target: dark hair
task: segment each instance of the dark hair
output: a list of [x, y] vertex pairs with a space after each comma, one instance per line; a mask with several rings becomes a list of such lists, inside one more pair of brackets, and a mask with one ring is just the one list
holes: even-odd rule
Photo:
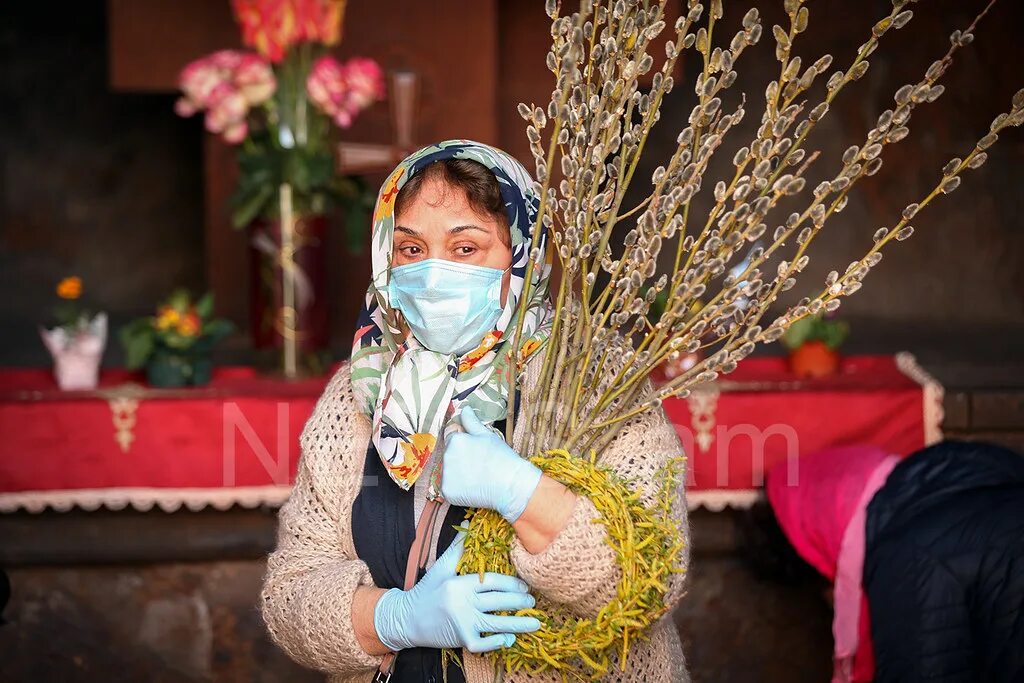
[[828, 582], [815, 568], [801, 558], [786, 536], [767, 500], [761, 499], [754, 503], [749, 509], [734, 511], [734, 517], [738, 553], [745, 564], [760, 578], [791, 585], [806, 583], [821, 583], [824, 587]]
[[413, 201], [418, 195], [427, 180], [438, 180], [449, 186], [460, 188], [464, 191], [471, 207], [477, 212], [493, 216], [501, 227], [499, 237], [506, 246], [511, 246], [511, 240], [507, 214], [497, 178], [487, 167], [477, 161], [466, 159], [448, 158], [432, 162], [412, 176], [402, 187], [395, 200], [395, 216], [400, 213], [407, 202]]

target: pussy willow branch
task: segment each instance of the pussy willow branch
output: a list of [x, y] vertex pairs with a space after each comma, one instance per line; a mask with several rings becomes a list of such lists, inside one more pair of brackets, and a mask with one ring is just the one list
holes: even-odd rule
[[[722, 15], [722, 3], [712, 0], [707, 27], [690, 32], [703, 7], [690, 0], [649, 95], [638, 92], [635, 78], [652, 66], [647, 45], [663, 27], [661, 8], [611, 0], [595, 11], [593, 23], [574, 15], [572, 24], [554, 13], [552, 64], [556, 65], [564, 106], [550, 109], [565, 122], [553, 135], [544, 159], [531, 132], [531, 145], [545, 189], [545, 218], [555, 230], [551, 238], [563, 270], [556, 303], [556, 316], [535, 399], [528, 403], [529, 443], [602, 448], [629, 419], [660, 405], [661, 400], [729, 372], [760, 343], [774, 342], [798, 318], [838, 307], [840, 297], [856, 292], [866, 273], [881, 260], [880, 248], [913, 232], [906, 222], [937, 196], [936, 191], [904, 210], [904, 217], [892, 231], [878, 231], [873, 248], [841, 277], [833, 270], [822, 293], [802, 299], [764, 329], [759, 322], [779, 296], [793, 287], [808, 263], [807, 249], [829, 219], [844, 208], [854, 184], [879, 170], [883, 148], [906, 137], [910, 114], [918, 103], [935, 101], [944, 88], [936, 83], [948, 68], [955, 51], [973, 40], [972, 30], [994, 1], [963, 31], [954, 32], [948, 54], [930, 67], [924, 78], [897, 91], [895, 110], [884, 111], [862, 145], [848, 149], [839, 173], [815, 186], [811, 201], [775, 229], [766, 247], [757, 246], [722, 280], [731, 263], [767, 233], [767, 217], [784, 198], [799, 195], [807, 188], [806, 176], [818, 152], [803, 146], [844, 86], [864, 76], [882, 35], [909, 22], [908, 0], [895, 0], [892, 11], [875, 25], [848, 68], [830, 76], [824, 98], [814, 108], [800, 100], [833, 61], [827, 54], [803, 70], [791, 47], [808, 26], [809, 13], [803, 0], [784, 0], [790, 28], [773, 27], [781, 73], [766, 89], [764, 114], [756, 138], [734, 155], [732, 178], [714, 185], [714, 204], [697, 236], [686, 234], [693, 198], [699, 190], [710, 159], [731, 127], [743, 116], [744, 106], [723, 115], [720, 96], [737, 79], [732, 67], [746, 45], [756, 43], [761, 31], [756, 11], [748, 14], [727, 50], [712, 46], [715, 25]], [[621, 206], [665, 94], [672, 89], [671, 68], [681, 49], [697, 46], [703, 64], [696, 86], [697, 104], [669, 162], [655, 171], [652, 192], [627, 212]], [[950, 164], [938, 191], [952, 192], [963, 169], [979, 166], [999, 129], [1021, 123], [1021, 94], [967, 159]], [[697, 349], [709, 349], [709, 357], [655, 391], [647, 377], [660, 362]], [[664, 240], [677, 239], [673, 271], [659, 274], [656, 262]], [[796, 252], [768, 277], [761, 270], [795, 236]], [[611, 238], [616, 224], [635, 215], [636, 227], [630, 230], [619, 254]], [[653, 325], [647, 316], [655, 296], [667, 287], [666, 310]], [[555, 192], [544, 177], [554, 164], [556, 148], [564, 178]], [[601, 272], [609, 274], [607, 284], [594, 287]], [[619, 344], [639, 333], [644, 333], [636, 344]]]
[[[528, 265], [524, 280], [524, 286], [518, 306], [518, 321], [513, 339], [511, 340], [512, 358], [509, 368], [509, 409], [507, 414], [505, 439], [507, 443], [512, 444], [515, 424], [514, 409], [516, 392], [518, 391], [518, 368], [519, 348], [525, 316], [532, 295], [532, 276], [535, 268], [541, 268], [545, 265], [536, 263], [540, 257], [538, 251], [540, 237], [543, 233], [548, 217], [547, 204], [550, 196], [549, 192], [550, 174], [544, 174], [540, 187], [540, 202], [535, 224], [532, 230]], [[552, 167], [557, 146], [557, 138], [564, 121], [563, 111], [569, 96], [567, 78], [558, 90], [557, 105], [553, 99], [551, 111], [555, 133], [550, 140], [547, 159], [547, 170]], [[557, 7], [549, 1], [547, 7], [548, 14], [557, 16]], [[543, 126], [535, 110], [531, 110], [531, 115], [538, 126]], [[584, 16], [582, 12], [578, 14], [580, 23]], [[550, 349], [546, 356], [551, 355]]]
[[[890, 26], [895, 25], [900, 26], [905, 24], [909, 17], [900, 22], [896, 20], [902, 13], [899, 11], [903, 4], [899, 4], [889, 16], [881, 21], [877, 24], [871, 40], [861, 48], [853, 65], [847, 70], [846, 75], [838, 85], [840, 88], [843, 82], [848, 82], [851, 73], [855, 73], [855, 69], [862, 75], [864, 71], [863, 67], [857, 67], [862, 63], [863, 57], [874, 49], [873, 44], [877, 41], [877, 37], [881, 35]], [[819, 202], [817, 200], [800, 216], [798, 221], [792, 223], [791, 227], [780, 236], [777, 233], [775, 242], [763, 256], [754, 260], [746, 270], [745, 275], [754, 269], [770, 256], [773, 251], [785, 242], [795, 231], [812, 213]], [[789, 283], [789, 277], [793, 272], [797, 265], [801, 263], [800, 257], [802, 256], [806, 246], [823, 224], [823, 219], [817, 226], [814, 232], [800, 241], [800, 247], [791, 267], [785, 273], [781, 272], [768, 297], [764, 299], [769, 302], [774, 300], [784, 285]], [[666, 353], [655, 354], [653, 361], [636, 373], [635, 378], [641, 378], [646, 376], [650, 369], [665, 359]], [[775, 101], [773, 95], [777, 95], [779, 88], [770, 89], [768, 110], [771, 110]], [[731, 334], [727, 335], [725, 341], [730, 341], [736, 337], [743, 328], [738, 325]], [[611, 396], [605, 399], [605, 404], [611, 399], [621, 394], [627, 387], [619, 386]], [[714, 304], [728, 291], [722, 289], [708, 304]], [[799, 22], [798, 15], [795, 11], [791, 14], [793, 20], [793, 29], [796, 29]], [[791, 45], [792, 40], [787, 38], [785, 44], [786, 50], [779, 49], [785, 54], [788, 54], [788, 46]], [[829, 101], [835, 96], [839, 88], [837, 87], [830, 89]], [[838, 208], [834, 203], [825, 216], [829, 216]], [[952, 50], [942, 61], [947, 64], [951, 59], [952, 54]], [[789, 71], [791, 69], [783, 60], [783, 65], [785, 70]], [[806, 25], [806, 13], [802, 22]], [[804, 139], [808, 132], [806, 129], [803, 134]], [[863, 176], [863, 174], [854, 178], [854, 181]], [[795, 177], [800, 177], [803, 173], [797, 173]], [[978, 19], [976, 18], [974, 23], [972, 23], [972, 27], [976, 24]], [[791, 37], [795, 31], [791, 30], [790, 35]], [[849, 185], [845, 190], [849, 192]], [[884, 30], [880, 30], [879, 27], [884, 27]], [[778, 36], [779, 31], [775, 30]], [[780, 78], [780, 83], [784, 80]], [[812, 124], [816, 120], [811, 120]], [[780, 165], [780, 169], [784, 166]], [[877, 167], [873, 170], [877, 171]]]
[[[560, 383], [562, 372], [567, 364], [564, 357], [560, 360], [553, 386], [556, 392], [554, 399], [557, 406], [568, 400], [568, 387], [572, 386], [572, 382]], [[590, 144], [587, 149], [588, 156], [596, 160], [603, 156], [597, 149], [596, 139], [600, 130], [605, 132], [604, 144], [610, 144], [613, 131], [603, 127], [595, 127]], [[627, 178], [616, 195], [611, 211], [613, 224], [624, 194], [622, 189], [626, 186], [642, 150], [642, 143], [636, 153]], [[626, 101], [626, 120], [630, 120], [634, 104], [633, 94], [636, 88], [636, 81], [632, 80], [629, 87], [623, 89], [621, 95]], [[588, 316], [583, 305], [581, 309], [584, 324], [576, 324], [571, 345], [575, 349], [581, 345], [583, 332]], [[552, 435], [556, 440], [561, 438], [566, 430], [573, 421], [570, 414], [570, 419], [556, 422]], [[633, 39], [636, 53], [646, 54], [646, 47], [649, 42], [645, 32], [641, 32], [642, 39]], [[595, 212], [595, 201], [589, 199], [584, 222], [585, 226], [591, 227]], [[595, 173], [589, 187], [587, 197], [594, 198], [601, 179], [600, 175]], [[576, 267], [571, 258], [569, 262], [563, 261], [566, 281], [570, 279]], [[663, 14], [664, 0], [653, 10], [652, 21], [657, 22]], [[586, 302], [588, 294], [588, 283], [585, 277], [581, 282], [582, 300]], [[601, 99], [601, 108], [597, 113], [598, 117], [602, 116], [607, 110], [608, 99]], [[581, 256], [578, 266], [581, 273], [587, 270], [587, 257]], [[621, 22], [618, 35], [621, 36], [627, 22]], [[603, 246], [606, 242], [606, 237], [610, 232], [606, 229], [602, 241]], [[617, 110], [622, 104], [621, 99], [613, 109]], [[656, 106], [649, 111], [657, 112]]]

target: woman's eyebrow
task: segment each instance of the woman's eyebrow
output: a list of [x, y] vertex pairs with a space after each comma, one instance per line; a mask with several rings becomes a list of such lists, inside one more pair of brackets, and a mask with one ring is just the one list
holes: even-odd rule
[[405, 226], [396, 225], [394, 229], [396, 231], [404, 232], [404, 233], [415, 236], [420, 236], [420, 233], [413, 229]]
[[462, 225], [453, 227], [448, 230], [449, 234], [456, 234], [462, 232], [466, 230], [478, 230], [482, 232], [487, 233], [488, 231], [481, 227], [476, 225], [468, 224], [470, 225]]

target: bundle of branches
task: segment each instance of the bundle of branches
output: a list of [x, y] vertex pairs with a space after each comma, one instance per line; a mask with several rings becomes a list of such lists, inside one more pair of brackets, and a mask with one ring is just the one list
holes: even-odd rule
[[[665, 1], [611, 0], [600, 4], [583, 0], [578, 12], [562, 17], [558, 0], [547, 0], [553, 42], [546, 63], [557, 79], [547, 107], [520, 105], [534, 161], [541, 206], [538, 218], [548, 227], [563, 272], [555, 298], [556, 318], [536, 389], [524, 402], [525, 454], [564, 448], [583, 471], [594, 465], [586, 454], [603, 450], [629, 420], [732, 370], [760, 344], [775, 342], [797, 320], [838, 309], [842, 298], [858, 291], [889, 245], [912, 236], [911, 220], [936, 199], [957, 189], [964, 171], [981, 167], [1001, 130], [1024, 123], [1024, 90], [1017, 92], [1008, 111], [996, 117], [986, 135], [961, 158], [950, 159], [926, 196], [908, 204], [892, 228], [878, 227], [865, 254], [842, 270], [834, 270], [805, 296], [781, 308], [780, 295], [794, 288], [809, 262], [808, 248], [835, 214], [842, 211], [855, 184], [880, 170], [887, 148], [905, 139], [914, 108], [933, 102], [943, 93], [942, 79], [958, 50], [972, 43], [974, 26], [995, 2], [990, 2], [966, 29], [953, 32], [947, 53], [930, 65], [920, 80], [900, 87], [861, 144], [846, 149], [839, 168], [809, 179], [817, 154], [807, 142], [841, 92], [868, 72], [869, 58], [885, 37], [911, 21], [910, 0], [893, 0], [891, 11], [877, 22], [851, 61], [826, 77], [834, 58], [826, 53], [807, 65], [792, 52], [794, 43], [810, 24], [805, 0], [783, 0], [789, 26], [771, 27], [780, 72], [765, 90], [763, 111], [754, 139], [735, 142], [731, 177], [706, 179], [710, 161], [746, 114], [746, 97], [735, 96], [731, 109], [724, 101], [744, 52], [765, 33], [757, 9], [747, 11], [740, 30], [717, 46], [722, 0], [711, 0], [709, 7], [689, 0], [657, 70], [651, 42], [666, 29]], [[673, 89], [675, 64], [684, 50], [695, 50], [703, 65], [694, 85], [696, 101], [669, 160], [652, 172], [650, 193], [631, 208], [623, 204], [665, 96]], [[705, 356], [690, 369], [654, 388], [648, 377], [664, 361], [698, 350]], [[506, 560], [483, 541], [472, 546], [487, 556], [466, 558], [466, 570], [499, 566]], [[706, 214], [690, 208], [696, 195], [709, 184], [714, 198]], [[516, 646], [504, 654], [507, 665], [528, 655]], [[577, 662], [584, 675], [596, 674], [595, 666]], [[650, 312], [656, 298], [665, 304], [658, 316]], [[509, 416], [506, 433], [510, 441], [515, 421]], [[641, 76], [650, 80], [649, 89], [640, 89]], [[596, 499], [604, 492], [584, 490]]]

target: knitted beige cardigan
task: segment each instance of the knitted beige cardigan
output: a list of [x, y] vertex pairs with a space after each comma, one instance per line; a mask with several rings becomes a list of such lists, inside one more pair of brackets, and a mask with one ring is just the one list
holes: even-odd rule
[[[350, 529], [352, 504], [359, 490], [370, 431], [370, 421], [360, 412], [351, 392], [350, 371], [346, 363], [331, 379], [301, 435], [301, 457], [292, 494], [280, 510], [277, 548], [269, 557], [261, 598], [262, 613], [274, 641], [299, 663], [327, 673], [330, 683], [369, 682], [381, 659], [362, 650], [353, 632], [351, 612], [353, 593], [359, 585], [374, 585], [366, 564], [357, 558]], [[516, 541], [511, 555], [516, 569], [537, 597], [538, 610], [554, 604], [581, 617], [593, 617], [614, 595], [620, 572], [593, 503], [581, 495], [565, 528], [541, 553], [531, 554]], [[633, 418], [600, 456], [600, 462], [639, 487], [646, 502], [652, 502], [658, 487], [656, 472], [670, 458], [681, 456], [681, 444], [661, 409]], [[631, 641], [626, 671], [619, 671], [618, 659], [601, 681], [624, 683], [675, 683], [689, 681], [679, 637], [669, 614], [683, 593], [685, 574], [673, 574], [665, 599], [670, 611], [650, 629], [648, 639]], [[463, 652], [467, 683], [492, 683], [495, 671], [486, 656]], [[672, 509], [687, 540], [678, 562], [685, 568], [689, 559], [689, 532], [683, 488], [680, 484]], [[543, 353], [535, 354], [524, 369], [525, 398], [536, 383]], [[561, 681], [557, 673], [534, 676], [514, 672], [505, 676], [505, 681]], [[512, 445], [522, 444], [524, 421], [517, 422]]]

